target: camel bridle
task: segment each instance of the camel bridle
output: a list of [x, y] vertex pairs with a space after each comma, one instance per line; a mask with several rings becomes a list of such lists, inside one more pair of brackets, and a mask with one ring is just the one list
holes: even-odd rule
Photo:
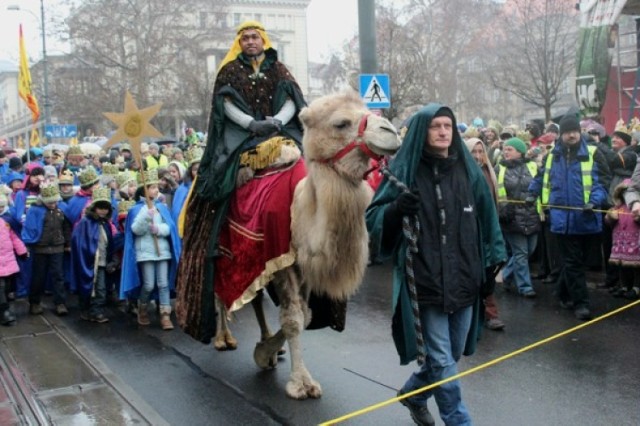
[[369, 117], [372, 113], [366, 113], [360, 120], [358, 127], [358, 132], [355, 138], [348, 144], [337, 152], [330, 158], [315, 160], [319, 163], [333, 165], [353, 150], [355, 149], [359, 149], [369, 158], [377, 161], [381, 160], [383, 156], [375, 153], [367, 146], [364, 137], [364, 133], [367, 127]]

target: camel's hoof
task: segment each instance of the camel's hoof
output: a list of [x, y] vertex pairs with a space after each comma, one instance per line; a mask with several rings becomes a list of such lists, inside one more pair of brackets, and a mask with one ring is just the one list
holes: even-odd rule
[[257, 342], [254, 351], [254, 361], [260, 368], [265, 369], [274, 369], [277, 365], [277, 357], [274, 353], [269, 353], [269, 349], [267, 345], [263, 342]]
[[226, 333], [224, 337], [225, 337], [225, 341], [227, 346], [227, 349], [232, 350], [233, 350], [237, 349], [238, 343], [237, 339], [235, 339], [230, 333]]
[[320, 384], [312, 379], [308, 378], [303, 381], [297, 380], [291, 380], [287, 383], [286, 388], [286, 392], [288, 397], [298, 400], [303, 400], [308, 398], [312, 398], [316, 399], [322, 397], [322, 390]]

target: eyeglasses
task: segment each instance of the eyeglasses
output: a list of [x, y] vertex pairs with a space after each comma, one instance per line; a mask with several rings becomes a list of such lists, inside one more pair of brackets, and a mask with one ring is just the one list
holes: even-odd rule
[[599, 132], [595, 131], [589, 131], [588, 133], [589, 135], [593, 135], [595, 136], [599, 135]]

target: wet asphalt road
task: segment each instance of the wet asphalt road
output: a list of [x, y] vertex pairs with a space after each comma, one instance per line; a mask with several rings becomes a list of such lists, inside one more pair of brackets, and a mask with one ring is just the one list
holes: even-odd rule
[[[236, 351], [218, 352], [210, 345], [201, 344], [179, 330], [163, 333], [153, 316], [150, 328], [138, 328], [133, 317], [115, 310], [111, 312], [111, 322], [101, 325], [79, 321], [77, 309], [58, 322], [62, 331], [69, 333], [133, 390], [169, 424], [210, 425], [309, 425], [321, 423], [392, 398], [416, 365], [400, 366], [390, 335], [391, 268], [387, 265], [369, 267], [362, 289], [350, 302], [346, 330], [340, 334], [329, 329], [306, 332], [302, 338], [306, 366], [323, 387], [323, 397], [317, 400], [295, 401], [286, 397], [284, 389], [290, 370], [287, 354], [275, 370], [262, 371], [253, 363], [252, 352], [259, 335], [251, 307], [246, 307], [236, 314], [231, 327], [240, 345]], [[634, 307], [614, 317], [462, 379], [463, 396], [476, 425], [640, 425], [640, 307]], [[552, 295], [552, 287], [537, 282], [538, 299], [530, 300], [497, 289], [498, 302], [507, 328], [502, 332], [485, 330], [475, 355], [462, 360], [458, 367], [463, 371], [580, 324], [570, 311], [560, 310]], [[408, 411], [397, 402], [343, 423], [355, 425], [412, 425]], [[599, 315], [624, 305], [629, 301], [611, 298], [606, 291], [591, 289], [593, 313]], [[267, 298], [265, 307], [273, 329], [277, 328], [277, 310]], [[437, 413], [436, 402], [429, 400], [431, 412]]]

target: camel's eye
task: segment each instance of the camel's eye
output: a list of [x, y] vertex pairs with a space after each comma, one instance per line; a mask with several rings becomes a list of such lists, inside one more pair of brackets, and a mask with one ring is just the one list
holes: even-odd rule
[[334, 127], [339, 130], [342, 130], [350, 126], [351, 125], [351, 121], [349, 120], [343, 120], [334, 124]]

